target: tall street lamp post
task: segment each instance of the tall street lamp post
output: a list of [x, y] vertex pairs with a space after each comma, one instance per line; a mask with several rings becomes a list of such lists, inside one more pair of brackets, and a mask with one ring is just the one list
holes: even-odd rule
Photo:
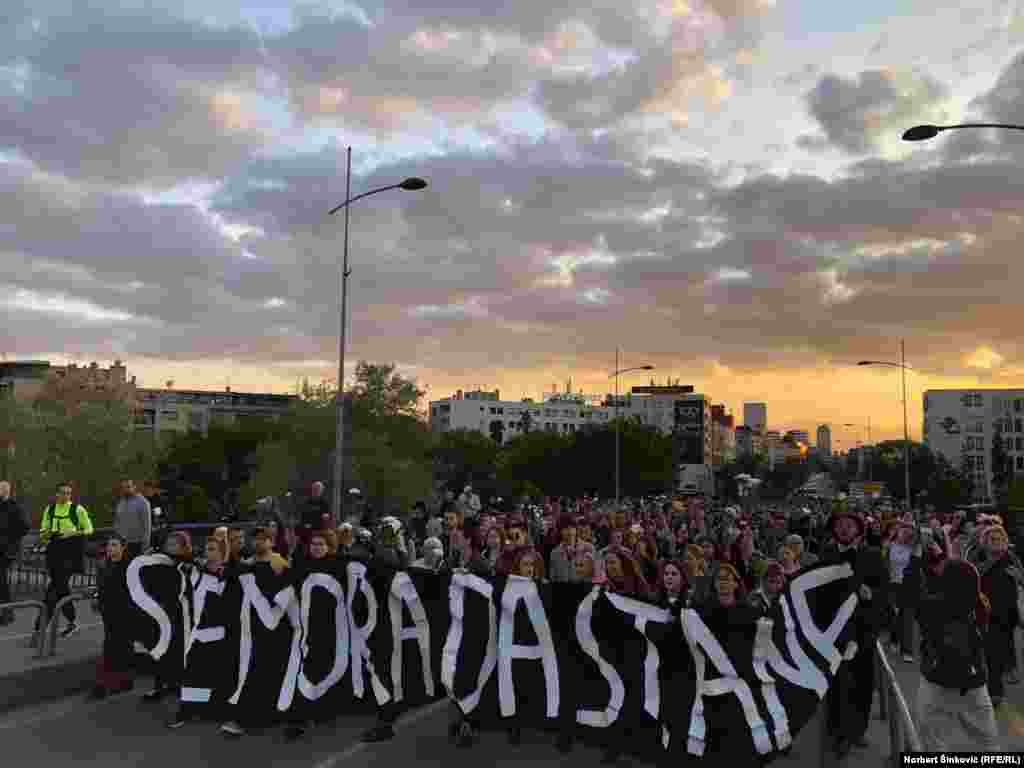
[[340, 210], [344, 209], [344, 239], [341, 275], [340, 323], [339, 346], [338, 387], [336, 398], [337, 433], [336, 438], [332, 501], [332, 507], [338, 523], [343, 519], [342, 500], [342, 490], [345, 483], [344, 472], [344, 452], [345, 448], [344, 433], [345, 416], [344, 411], [344, 372], [346, 339], [347, 293], [348, 278], [351, 272], [349, 268], [349, 211], [351, 204], [361, 199], [378, 193], [396, 189], [411, 191], [421, 190], [427, 187], [427, 182], [421, 178], [411, 177], [399, 183], [373, 189], [351, 197], [351, 168], [352, 148], [348, 146], [346, 158], [346, 200], [328, 211], [328, 215], [334, 215]]
[[910, 502], [910, 467], [909, 436], [907, 416], [906, 371], [908, 367], [905, 363], [905, 342], [901, 339], [900, 346], [900, 363], [886, 361], [866, 360], [858, 362], [859, 366], [881, 365], [900, 368], [901, 372], [901, 380], [903, 407], [904, 447], [905, 493], [905, 500], [907, 512], [911, 509]]
[[654, 370], [654, 365], [644, 365], [623, 369], [619, 369], [619, 360], [620, 350], [616, 347], [615, 370], [610, 378], [614, 378], [615, 382], [614, 408], [615, 424], [615, 497], [616, 509], [618, 509], [620, 498], [620, 435], [619, 412], [619, 375], [636, 371], [647, 371]]

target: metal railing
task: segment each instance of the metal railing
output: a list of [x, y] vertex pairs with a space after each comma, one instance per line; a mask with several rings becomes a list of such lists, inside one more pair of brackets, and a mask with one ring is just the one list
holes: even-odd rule
[[918, 731], [895, 674], [890, 665], [880, 640], [875, 642], [875, 656], [877, 669], [879, 701], [879, 720], [888, 720], [890, 739], [890, 752], [887, 762], [894, 768], [901, 765], [901, 752], [922, 752], [922, 745]]
[[37, 613], [33, 632], [30, 638], [29, 646], [37, 649], [34, 658], [39, 659], [43, 658], [43, 652], [47, 614], [45, 602], [37, 600], [23, 600], [7, 603], [0, 603], [0, 611], [14, 611], [24, 609], [35, 609]]
[[[43, 639], [48, 639], [48, 649], [45, 655], [52, 657], [56, 655], [56, 648], [58, 633], [59, 618], [64, 606], [76, 602], [92, 601], [96, 598], [93, 592], [73, 592], [58, 601], [54, 607], [53, 613], [48, 618], [43, 635]], [[45, 642], [40, 642], [40, 647], [36, 658], [43, 657]]]

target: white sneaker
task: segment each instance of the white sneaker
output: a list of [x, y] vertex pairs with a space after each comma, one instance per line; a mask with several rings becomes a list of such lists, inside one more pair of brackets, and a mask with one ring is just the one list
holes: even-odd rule
[[230, 721], [223, 724], [220, 729], [221, 732], [233, 736], [241, 736], [245, 734], [245, 730], [241, 725], [234, 721]]

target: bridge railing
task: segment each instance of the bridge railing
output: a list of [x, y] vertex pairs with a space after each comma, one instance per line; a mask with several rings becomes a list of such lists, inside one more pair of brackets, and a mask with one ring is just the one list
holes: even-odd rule
[[919, 734], [895, 673], [890, 665], [880, 641], [876, 641], [875, 653], [879, 691], [879, 720], [887, 720], [890, 737], [890, 751], [888, 762], [894, 768], [901, 765], [900, 753], [905, 752], [922, 752], [922, 746]]

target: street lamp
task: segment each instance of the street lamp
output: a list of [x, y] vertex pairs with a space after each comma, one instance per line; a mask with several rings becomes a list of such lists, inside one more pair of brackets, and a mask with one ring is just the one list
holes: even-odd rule
[[929, 140], [936, 137], [939, 133], [947, 130], [979, 128], [990, 128], [1014, 130], [1024, 130], [1024, 126], [1011, 124], [987, 123], [967, 123], [944, 126], [930, 125], [920, 125], [914, 126], [904, 132], [902, 136], [903, 141], [915, 142]]
[[614, 410], [615, 420], [615, 495], [616, 509], [618, 509], [620, 498], [620, 430], [618, 411], [619, 407], [619, 376], [629, 372], [654, 370], [654, 365], [644, 365], [623, 369], [619, 369], [619, 349], [616, 347], [615, 372], [608, 378], [614, 378], [615, 382]]
[[344, 485], [344, 468], [343, 464], [344, 450], [344, 374], [346, 335], [347, 293], [348, 278], [351, 272], [348, 265], [349, 245], [349, 211], [351, 204], [358, 200], [378, 193], [395, 189], [414, 191], [426, 188], [428, 183], [421, 178], [411, 177], [398, 183], [370, 190], [355, 196], [351, 196], [351, 165], [352, 149], [348, 146], [346, 158], [346, 200], [328, 211], [328, 215], [333, 215], [344, 208], [344, 235], [343, 258], [341, 277], [340, 324], [339, 347], [338, 388], [336, 399], [337, 428], [332, 496], [333, 508], [338, 523], [342, 518], [342, 489]]
[[904, 451], [905, 477], [905, 493], [906, 509], [910, 512], [910, 470], [909, 435], [907, 417], [906, 378], [905, 374], [908, 367], [905, 363], [905, 342], [901, 339], [900, 346], [900, 363], [895, 362], [871, 360], [863, 360], [858, 362], [858, 366], [880, 365], [901, 368], [901, 381], [903, 400]]

